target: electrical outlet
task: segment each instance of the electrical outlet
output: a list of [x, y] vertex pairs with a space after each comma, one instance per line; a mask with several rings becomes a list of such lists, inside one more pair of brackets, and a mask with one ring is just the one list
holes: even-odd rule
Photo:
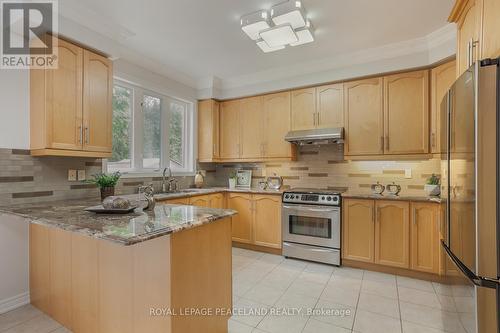
[[69, 169], [68, 172], [68, 181], [77, 181], [77, 170]]
[[79, 181], [85, 181], [86, 179], [86, 170], [78, 170], [77, 173], [77, 177]]
[[408, 178], [412, 178], [412, 170], [411, 168], [407, 168], [406, 170], [405, 168], [405, 178], [410, 179]]

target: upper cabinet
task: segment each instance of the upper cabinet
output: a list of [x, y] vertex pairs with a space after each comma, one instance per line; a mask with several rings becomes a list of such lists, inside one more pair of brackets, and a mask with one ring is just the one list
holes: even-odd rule
[[316, 124], [316, 97], [315, 88], [309, 88], [305, 89], [296, 90], [291, 92], [291, 126], [292, 130], [306, 130], [310, 129], [315, 128]]
[[429, 71], [420, 71], [398, 74], [384, 77], [384, 117], [385, 141], [384, 154], [416, 154], [429, 152]]
[[316, 87], [316, 110], [317, 114], [316, 119], [316, 128], [335, 128], [344, 126], [343, 93], [343, 83], [329, 85]]
[[51, 155], [56, 156], [110, 157], [112, 147], [112, 64], [109, 59], [63, 40], [58, 40], [58, 69], [31, 69], [30, 74], [31, 154], [37, 156]]
[[278, 159], [295, 159], [295, 148], [283, 139], [290, 129], [290, 92], [274, 94], [245, 98], [222, 102], [220, 113], [220, 161], [254, 161]]
[[306, 130], [318, 128], [331, 128], [344, 126], [343, 97], [343, 84], [341, 83], [311, 88], [303, 89], [292, 91], [291, 96], [291, 101], [292, 107], [291, 111], [292, 123], [291, 121], [292, 130]]
[[500, 56], [500, 26], [499, 14], [500, 12], [500, 2], [497, 0], [457, 0], [448, 20], [457, 24], [457, 77], [459, 76], [478, 59], [493, 58]]
[[198, 102], [198, 158], [199, 162], [213, 162], [218, 160], [220, 156], [219, 153], [219, 110], [220, 104], [216, 101], [211, 99]]
[[442, 152], [443, 146], [442, 148], [441, 131], [442, 124], [445, 124], [441, 118], [441, 104], [447, 92], [455, 81], [456, 73], [456, 61], [450, 61], [431, 70], [431, 129], [430, 142], [431, 152], [437, 154]]
[[382, 78], [369, 79], [344, 83], [344, 101], [345, 123], [345, 134], [346, 136], [344, 148], [345, 155], [380, 155], [384, 153], [384, 147], [383, 142], [384, 138], [383, 95], [383, 82]]

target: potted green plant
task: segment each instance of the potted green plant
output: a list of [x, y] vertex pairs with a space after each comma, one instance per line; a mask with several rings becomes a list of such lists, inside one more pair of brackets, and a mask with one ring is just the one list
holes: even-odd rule
[[236, 186], [236, 173], [237, 172], [233, 171], [229, 174], [229, 187], [230, 189], [234, 189]]
[[88, 182], [95, 184], [100, 190], [101, 196], [101, 200], [104, 200], [106, 197], [113, 196], [115, 191], [115, 187], [119, 180], [121, 176], [120, 172], [115, 172], [111, 174], [100, 173], [92, 175], [93, 178]]
[[432, 175], [432, 176], [428, 178], [427, 182], [424, 188], [429, 196], [439, 196], [440, 194], [440, 179], [437, 175], [433, 174]]

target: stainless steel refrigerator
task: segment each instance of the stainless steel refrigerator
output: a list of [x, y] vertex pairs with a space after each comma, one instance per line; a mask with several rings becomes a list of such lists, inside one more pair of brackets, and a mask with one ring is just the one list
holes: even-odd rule
[[470, 303], [461, 314], [459, 318], [468, 333], [500, 333], [499, 325], [500, 293], [500, 246], [499, 201], [500, 179], [499, 169], [500, 148], [500, 80], [499, 59], [487, 59], [477, 63], [470, 68], [454, 83], [441, 105], [440, 119], [442, 131], [440, 140], [446, 149], [442, 156], [442, 198], [446, 203], [443, 214], [445, 220], [442, 244], [446, 254], [444, 273], [448, 282]]

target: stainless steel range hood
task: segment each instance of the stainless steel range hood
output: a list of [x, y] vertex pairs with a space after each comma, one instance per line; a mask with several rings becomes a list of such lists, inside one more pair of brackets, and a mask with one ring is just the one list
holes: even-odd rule
[[294, 144], [302, 146], [305, 145], [317, 145], [324, 144], [343, 143], [344, 135], [344, 128], [326, 128], [324, 129], [315, 129], [309, 130], [291, 131], [285, 136], [285, 140]]

